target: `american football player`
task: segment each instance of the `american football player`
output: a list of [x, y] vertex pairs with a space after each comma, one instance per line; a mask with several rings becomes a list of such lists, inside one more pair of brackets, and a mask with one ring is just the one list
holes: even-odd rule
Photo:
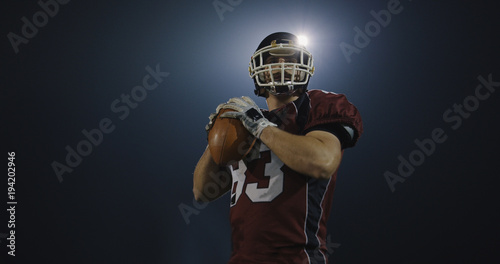
[[[221, 168], [212, 159], [210, 152], [207, 147], [195, 169], [193, 193], [199, 201], [207, 184], [214, 184], [214, 176], [223, 171], [229, 171], [233, 181], [218, 196], [230, 191], [230, 219], [232, 234], [232, 253], [229, 263], [288, 263], [328, 263], [328, 254], [326, 245], [327, 227], [338, 169], [345, 149], [355, 145], [363, 130], [361, 117], [356, 107], [348, 101], [344, 95], [320, 90], [308, 90], [308, 83], [314, 72], [313, 57], [292, 33], [278, 32], [265, 37], [251, 58], [249, 70], [255, 86], [255, 95], [265, 98], [269, 110], [260, 109], [250, 97], [233, 98], [218, 106], [217, 110], [228, 108], [236, 110], [224, 113], [221, 117], [239, 119], [251, 134], [258, 139], [251, 152], [242, 160]], [[209, 132], [215, 115], [211, 114], [207, 130]]]

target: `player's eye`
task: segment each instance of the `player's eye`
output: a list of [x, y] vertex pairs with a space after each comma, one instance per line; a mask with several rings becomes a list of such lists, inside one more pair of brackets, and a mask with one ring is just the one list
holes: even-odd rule
[[266, 59], [265, 64], [279, 63], [277, 62], [279, 62], [279, 58], [274, 57], [270, 57]]

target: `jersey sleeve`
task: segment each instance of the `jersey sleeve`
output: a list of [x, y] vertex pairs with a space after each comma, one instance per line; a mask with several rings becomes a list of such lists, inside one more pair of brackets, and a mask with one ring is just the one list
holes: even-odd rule
[[326, 127], [333, 127], [331, 128], [346, 126], [354, 131], [351, 139], [346, 141], [344, 137], [340, 138], [342, 141], [343, 148], [346, 148], [354, 146], [361, 135], [363, 131], [362, 121], [361, 116], [357, 108], [351, 103], [347, 99], [345, 95], [322, 91], [320, 90], [313, 90], [309, 92], [309, 98], [310, 108], [308, 120], [304, 127], [304, 131], [307, 132], [318, 129], [322, 130]]

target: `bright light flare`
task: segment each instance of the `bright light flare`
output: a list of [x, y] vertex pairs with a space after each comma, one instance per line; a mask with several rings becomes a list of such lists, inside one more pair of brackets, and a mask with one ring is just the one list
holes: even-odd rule
[[300, 36], [297, 36], [298, 40], [298, 44], [304, 46], [306, 46], [308, 44], [308, 40], [306, 36], [302, 35], [298, 35]]

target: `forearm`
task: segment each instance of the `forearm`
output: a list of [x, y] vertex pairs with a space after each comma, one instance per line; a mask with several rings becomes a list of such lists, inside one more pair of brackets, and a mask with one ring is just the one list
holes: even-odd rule
[[231, 178], [229, 174], [226, 170], [222, 170], [213, 160], [209, 150], [208, 145], [202, 156], [198, 162], [194, 171], [193, 176], [193, 192], [194, 196], [197, 201], [203, 200], [205, 199], [211, 201], [216, 199], [226, 193], [230, 189], [231, 185]]
[[[286, 132], [275, 127], [268, 127], [263, 130], [260, 138], [262, 142], [268, 146], [278, 157], [284, 163], [294, 171], [316, 178], [327, 179], [336, 171], [340, 163], [341, 156], [340, 149], [340, 143], [337, 138], [330, 134], [326, 136], [325, 132], [316, 133], [319, 137], [296, 135]], [[329, 140], [329, 144], [337, 145], [338, 147], [331, 149], [326, 147], [325, 141]]]

